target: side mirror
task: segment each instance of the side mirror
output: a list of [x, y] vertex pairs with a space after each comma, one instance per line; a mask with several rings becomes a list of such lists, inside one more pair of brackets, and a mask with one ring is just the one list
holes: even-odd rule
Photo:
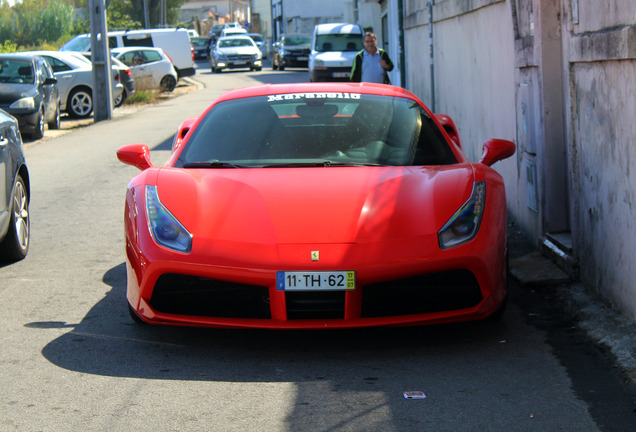
[[187, 119], [182, 122], [178, 129], [178, 131], [173, 142], [172, 149], [172, 153], [179, 148], [185, 137], [198, 118], [197, 117], [193, 117]]
[[513, 155], [516, 149], [516, 144], [512, 141], [500, 139], [489, 139], [484, 142], [483, 148], [483, 152], [480, 163], [491, 166], [498, 161], [505, 159]]
[[443, 128], [455, 143], [460, 149], [462, 148], [461, 141], [459, 135], [458, 129], [451, 117], [445, 114], [435, 114], [435, 117], [439, 122]]
[[43, 83], [45, 85], [50, 85], [58, 83], [56, 78], [46, 78]]
[[150, 160], [150, 156], [149, 147], [145, 144], [132, 144], [121, 147], [117, 151], [117, 156], [120, 161], [126, 164], [134, 166], [143, 171], [153, 166]]

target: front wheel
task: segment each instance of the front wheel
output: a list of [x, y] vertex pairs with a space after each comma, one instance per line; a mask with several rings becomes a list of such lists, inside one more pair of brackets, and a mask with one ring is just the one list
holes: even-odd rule
[[45, 126], [44, 121], [44, 115], [43, 110], [41, 110], [38, 115], [36, 119], [36, 123], [33, 132], [30, 137], [36, 140], [42, 139], [44, 136], [44, 130]]
[[30, 240], [30, 229], [29, 198], [25, 184], [21, 176], [17, 175], [12, 195], [11, 206], [10, 225], [6, 236], [0, 243], [0, 257], [5, 260], [16, 261], [24, 259], [28, 252]]
[[174, 76], [170, 75], [167, 75], [162, 78], [160, 85], [161, 91], [166, 92], [171, 92], [175, 89], [176, 85], [176, 80]]
[[93, 109], [92, 92], [88, 89], [80, 88], [72, 91], [69, 97], [67, 105], [67, 111], [70, 116], [74, 118], [86, 118], [92, 113]]
[[59, 104], [57, 104], [54, 119], [49, 122], [48, 125], [49, 130], [56, 130], [60, 129], [60, 109]]
[[123, 90], [121, 94], [114, 100], [114, 107], [117, 108], [123, 105], [123, 104], [127, 97], [126, 92], [126, 90]]

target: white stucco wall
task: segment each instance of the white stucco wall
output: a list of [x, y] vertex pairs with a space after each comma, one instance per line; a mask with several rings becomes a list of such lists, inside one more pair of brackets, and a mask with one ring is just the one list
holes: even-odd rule
[[563, 32], [567, 63], [565, 67], [569, 72], [569, 111], [566, 124], [569, 146], [572, 233], [576, 256], [580, 264], [580, 278], [585, 284], [603, 295], [619, 310], [636, 322], [636, 70], [636, 3], [632, 0], [621, 0], [600, 4], [594, 0], [578, 0], [578, 13], [563, 2]]
[[576, 198], [573, 203], [575, 241], [581, 266], [581, 279], [591, 284], [618, 308], [636, 320], [636, 142], [636, 61], [586, 63], [577, 65], [573, 70], [574, 89], [574, 113], [572, 127], [576, 140], [572, 153], [572, 167], [573, 171], [572, 188]]
[[[476, 10], [467, 14], [436, 18], [433, 26], [435, 99], [434, 108], [436, 112], [450, 115], [458, 126], [465, 152], [471, 160], [476, 161], [481, 157], [483, 141], [490, 138], [516, 139], [514, 41], [510, 12], [506, 2], [501, 1]], [[406, 53], [407, 88], [412, 91], [432, 108], [433, 102], [430, 87], [430, 59], [428, 13], [409, 14], [407, 9], [407, 24], [405, 41]], [[515, 200], [517, 195], [517, 159], [513, 157], [498, 163], [493, 167], [503, 175], [509, 200]], [[418, 3], [426, 12], [426, 0]]]

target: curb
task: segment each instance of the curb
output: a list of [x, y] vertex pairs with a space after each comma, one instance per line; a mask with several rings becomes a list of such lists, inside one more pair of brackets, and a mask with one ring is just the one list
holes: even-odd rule
[[622, 315], [598, 294], [592, 292], [579, 281], [572, 278], [551, 260], [533, 247], [520, 232], [510, 227], [508, 238], [511, 257], [509, 263], [509, 275], [523, 288], [549, 287], [553, 289], [564, 310], [566, 316], [582, 329], [595, 344], [605, 347], [611, 354], [624, 375], [636, 387], [636, 323]]

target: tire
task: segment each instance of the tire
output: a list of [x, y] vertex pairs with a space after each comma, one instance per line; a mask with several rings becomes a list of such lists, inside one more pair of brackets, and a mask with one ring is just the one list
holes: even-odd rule
[[127, 97], [125, 88], [120, 95], [120, 96], [115, 99], [114, 102], [114, 107], [117, 108], [123, 105], [123, 104]]
[[72, 91], [68, 98], [67, 105], [67, 113], [74, 118], [86, 118], [93, 112], [93, 102], [91, 90], [86, 88], [77, 88]]
[[280, 71], [284, 71], [285, 67], [284, 65], [283, 67], [282, 63], [280, 66], [279, 64], [278, 70]]
[[0, 243], [0, 259], [14, 262], [24, 259], [28, 252], [30, 241], [30, 227], [29, 204], [29, 198], [25, 183], [21, 176], [17, 174], [15, 183], [12, 192], [10, 222], [9, 228], [5, 238]]
[[255, 71], [260, 72], [262, 69], [262, 67], [257, 67], [256, 66]]
[[56, 111], [54, 119], [49, 122], [48, 125], [49, 130], [56, 130], [60, 129], [60, 110], [59, 103], [56, 107]]
[[34, 131], [32, 132], [31, 137], [32, 139], [37, 140], [42, 139], [44, 135], [44, 127], [45, 129], [44, 120], [44, 114], [41, 110], [38, 115]]
[[177, 80], [171, 75], [165, 75], [161, 80], [160, 84], [160, 88], [162, 92], [171, 92], [175, 89]]

